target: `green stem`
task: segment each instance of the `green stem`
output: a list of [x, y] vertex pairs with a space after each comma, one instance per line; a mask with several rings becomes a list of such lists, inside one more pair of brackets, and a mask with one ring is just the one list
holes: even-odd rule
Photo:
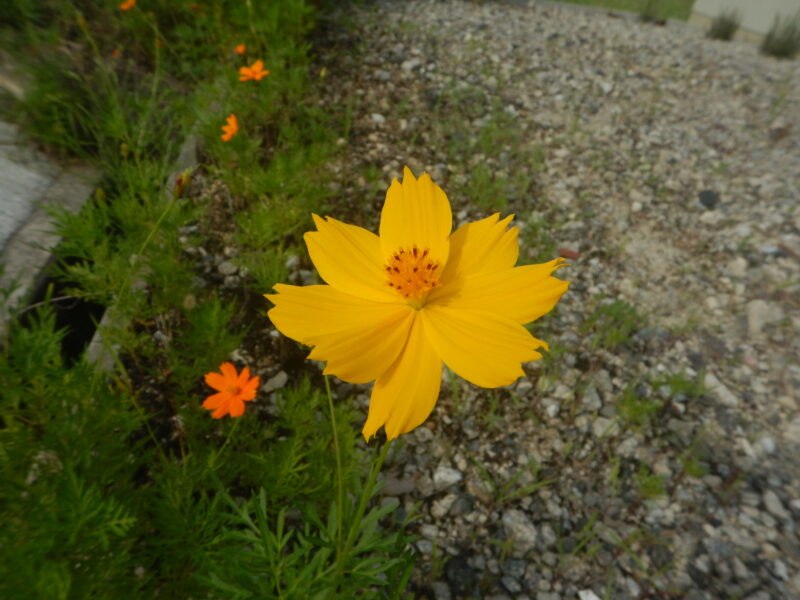
[[229, 431], [228, 435], [224, 443], [219, 449], [212, 457], [209, 461], [209, 468], [213, 470], [215, 466], [217, 459], [221, 456], [234, 434], [238, 427], [239, 422], [241, 418], [236, 418], [233, 427]]
[[361, 523], [368, 503], [371, 497], [377, 478], [392, 442], [392, 440], [387, 439], [377, 458], [373, 463], [369, 477], [361, 495], [354, 519], [349, 529], [348, 536], [338, 562], [338, 571], [341, 576], [344, 561], [356, 540], [361, 529]]
[[344, 491], [341, 460], [341, 454], [338, 441], [338, 433], [336, 424], [334, 408], [329, 378], [326, 374], [324, 378], [327, 393], [331, 422], [336, 460], [336, 468], [338, 491], [338, 508], [337, 512], [338, 516], [337, 539], [337, 563], [341, 559], [343, 530], [344, 526]]

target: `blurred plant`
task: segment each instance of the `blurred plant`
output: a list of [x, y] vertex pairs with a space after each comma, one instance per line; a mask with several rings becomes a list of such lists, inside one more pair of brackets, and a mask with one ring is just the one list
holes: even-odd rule
[[760, 47], [762, 53], [779, 58], [792, 58], [800, 52], [800, 10], [794, 16], [781, 19], [780, 14], [776, 16], [770, 29], [764, 38]]
[[640, 20], [650, 23], [658, 23], [660, 20], [659, 0], [642, 0], [641, 7], [639, 13]]
[[721, 12], [712, 22], [707, 34], [708, 38], [728, 41], [732, 39], [741, 24], [742, 18], [742, 13], [737, 9], [729, 9]]

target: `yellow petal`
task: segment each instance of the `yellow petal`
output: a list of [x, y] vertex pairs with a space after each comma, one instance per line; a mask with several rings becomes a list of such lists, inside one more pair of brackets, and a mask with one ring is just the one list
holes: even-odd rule
[[416, 179], [409, 168], [405, 166], [402, 185], [395, 179], [388, 190], [381, 215], [380, 230], [380, 242], [384, 264], [401, 248], [409, 249], [416, 245], [419, 249], [429, 249], [432, 260], [442, 266], [447, 263], [449, 252], [449, 239], [452, 228], [452, 215], [449, 202], [443, 190], [433, 182], [427, 173]]
[[542, 358], [535, 348], [546, 347], [545, 343], [533, 337], [522, 325], [487, 312], [472, 310], [455, 310], [447, 306], [429, 305], [419, 311], [424, 321], [426, 335], [444, 362], [460, 376], [477, 385], [490, 388], [507, 385], [524, 374], [520, 363]]
[[514, 266], [518, 258], [518, 227], [507, 228], [514, 216], [512, 214], [501, 220], [498, 212], [490, 217], [461, 226], [450, 238], [450, 257], [440, 280], [443, 285], [464, 276], [474, 274], [510, 268]]
[[436, 289], [437, 295], [431, 294], [428, 302], [450, 307], [454, 310], [478, 310], [500, 315], [521, 324], [529, 323], [550, 311], [568, 288], [569, 282], [553, 277], [551, 273], [566, 263], [560, 258], [542, 264], [528, 265], [473, 275]]
[[376, 235], [362, 228], [344, 223], [331, 218], [323, 219], [316, 215], [312, 215], [318, 231], [306, 233], [304, 237], [311, 259], [323, 280], [335, 288], [345, 293], [378, 302], [396, 302], [397, 296], [389, 287], [385, 274], [380, 242]]
[[335, 375], [343, 380], [355, 383], [364, 383], [375, 380], [388, 369], [397, 358], [406, 342], [415, 310], [403, 303], [378, 303], [345, 294], [330, 286], [318, 285], [302, 287], [280, 284], [273, 287], [278, 293], [265, 296], [276, 305], [267, 313], [273, 323], [283, 334], [304, 344], [314, 347], [308, 358], [328, 362], [324, 373]]
[[429, 416], [437, 400], [441, 383], [442, 369], [442, 362], [425, 335], [423, 323], [419, 312], [415, 311], [415, 318], [405, 347], [397, 360], [387, 372], [377, 379], [371, 394], [368, 418], [362, 430], [365, 439], [369, 440], [381, 426], [385, 426], [387, 438], [392, 439], [417, 427]]

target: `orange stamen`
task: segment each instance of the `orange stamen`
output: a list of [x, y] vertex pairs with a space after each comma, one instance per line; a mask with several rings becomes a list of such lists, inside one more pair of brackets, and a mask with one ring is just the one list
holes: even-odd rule
[[441, 286], [438, 280], [439, 276], [439, 265], [430, 258], [428, 249], [420, 250], [416, 245], [409, 249], [401, 248], [392, 255], [385, 267], [389, 287], [393, 288], [404, 298], [410, 301], [421, 299], [432, 289]]

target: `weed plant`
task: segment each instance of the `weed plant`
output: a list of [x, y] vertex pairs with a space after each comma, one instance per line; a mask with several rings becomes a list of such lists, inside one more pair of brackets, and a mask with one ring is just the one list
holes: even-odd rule
[[776, 16], [770, 29], [764, 38], [760, 47], [762, 53], [779, 58], [785, 58], [790, 59], [800, 53], [800, 12], [796, 12], [793, 17], [785, 17], [782, 19], [780, 15]]
[[721, 12], [712, 22], [707, 34], [708, 38], [728, 41], [732, 40], [742, 21], [742, 16], [741, 12], [735, 9], [729, 9]]
[[608, 9], [624, 11], [636, 14], [648, 14], [654, 18], [687, 20], [691, 14], [694, 0], [572, 0], [568, 0], [569, 3], [585, 5]]
[[[159, 0], [121, 11], [115, 3], [14, 0], [2, 4], [3, 39], [25, 65], [33, 83], [27, 97], [11, 111], [32, 137], [52, 152], [93, 162], [103, 173], [97, 189], [79, 216], [56, 214], [56, 227], [65, 240], [58, 250], [56, 272], [67, 284], [65, 295], [113, 306], [114, 318], [102, 334], [115, 367], [109, 375], [81, 356], [65, 357], [52, 305], [17, 311], [0, 343], [0, 470], [0, 549], [0, 598], [147, 598], [160, 597], [401, 598], [412, 566], [402, 522], [394, 520], [394, 505], [374, 506], [378, 458], [365, 449], [352, 425], [359, 417], [319, 388], [319, 373], [294, 371], [289, 385], [269, 396], [261, 394], [242, 418], [213, 420], [199, 404], [210, 392], [201, 378], [259, 335], [252, 324], [266, 319], [259, 295], [283, 278], [286, 258], [295, 251], [309, 212], [325, 206], [328, 188], [322, 165], [332, 156], [335, 133], [318, 107], [309, 73], [308, 37], [320, 4], [297, 0], [180, 4]], [[232, 259], [248, 276], [242, 289], [231, 290], [198, 276], [204, 253], [223, 254], [228, 243], [242, 250]], [[181, 141], [191, 134], [202, 140], [203, 165], [182, 173], [179, 186], [165, 189]], [[262, 58], [271, 75], [260, 82], [238, 82], [237, 67]], [[220, 127], [234, 111], [242, 128], [227, 144], [220, 140]], [[232, 51], [238, 43], [248, 46], [245, 58]]]

